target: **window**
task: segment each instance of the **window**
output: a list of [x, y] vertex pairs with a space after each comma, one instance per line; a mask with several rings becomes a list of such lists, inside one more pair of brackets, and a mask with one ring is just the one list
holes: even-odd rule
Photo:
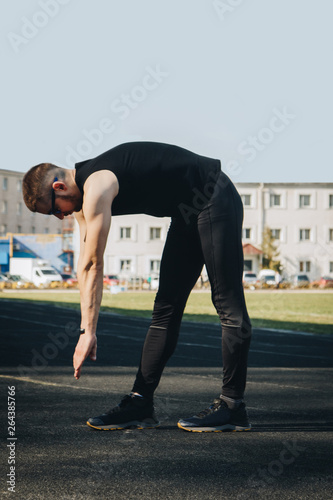
[[2, 189], [5, 191], [7, 191], [8, 187], [8, 180], [5, 176], [3, 179], [2, 185]]
[[271, 237], [276, 240], [280, 240], [281, 230], [279, 229], [271, 229]]
[[150, 227], [150, 240], [160, 240], [161, 238], [161, 228], [157, 227]]
[[0, 227], [0, 234], [1, 236], [5, 236], [7, 232], [7, 226], [6, 224], [2, 224]]
[[49, 234], [49, 228], [44, 228], [44, 234]]
[[330, 194], [329, 197], [329, 208], [333, 208], [333, 194]]
[[246, 260], [245, 258], [244, 263], [244, 271], [252, 271], [253, 263], [253, 261], [251, 260]]
[[17, 215], [22, 215], [22, 204], [23, 203], [19, 202], [17, 204]]
[[311, 262], [309, 261], [300, 261], [299, 264], [299, 271], [302, 272], [310, 272], [311, 270]]
[[121, 227], [120, 230], [120, 239], [131, 239], [131, 227]]
[[7, 210], [8, 206], [7, 205], [7, 201], [5, 200], [4, 199], [1, 203], [1, 213], [3, 214], [7, 214]]
[[329, 241], [332, 242], [333, 242], [333, 230], [331, 227], [329, 230]]
[[17, 183], [17, 191], [20, 192], [22, 191], [22, 180], [18, 180]]
[[131, 269], [131, 260], [127, 260], [129, 259], [125, 260], [121, 260], [120, 263], [120, 270], [123, 271], [130, 271]]
[[333, 273], [333, 261], [330, 261], [329, 266], [329, 272], [332, 273]]
[[243, 194], [242, 196], [241, 194], [241, 198], [244, 206], [251, 206], [251, 195], [249, 194]]
[[160, 268], [160, 260], [151, 260], [150, 263], [150, 271], [153, 272], [159, 272]]
[[250, 239], [251, 237], [251, 228], [243, 228], [243, 239]]
[[300, 229], [299, 236], [299, 240], [302, 241], [309, 241], [310, 239], [310, 229]]
[[21, 233], [22, 231], [22, 227], [23, 226], [19, 225], [17, 227], [17, 233]]
[[311, 196], [309, 195], [300, 195], [299, 198], [299, 207], [301, 208], [310, 207]]
[[281, 195], [273, 194], [271, 194], [270, 197], [270, 207], [282, 206], [281, 205]]
[[32, 234], [35, 234], [36, 230], [35, 226], [32, 226], [31, 230]]

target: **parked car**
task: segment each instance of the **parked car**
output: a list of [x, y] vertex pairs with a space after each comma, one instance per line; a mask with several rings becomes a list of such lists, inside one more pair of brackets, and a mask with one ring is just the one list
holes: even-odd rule
[[15, 288], [23, 288], [28, 286], [28, 282], [26, 279], [19, 275], [13, 275], [7, 274], [7, 278], [8, 282], [14, 284]]
[[259, 274], [257, 282], [257, 284], [260, 286], [268, 286], [270, 287], [275, 286], [277, 285], [277, 281], [275, 272], [273, 271], [269, 272], [271, 273]]
[[310, 281], [307, 275], [305, 274], [297, 274], [293, 276], [292, 275], [291, 282], [293, 287], [296, 288], [303, 288], [309, 286], [310, 282]]
[[333, 288], [333, 277], [328, 276], [324, 276], [319, 279], [312, 282], [311, 285], [314, 288]]
[[320, 278], [320, 285], [324, 286], [326, 285], [333, 284], [333, 277], [327, 276], [325, 276]]
[[8, 279], [4, 274], [0, 274], [0, 289], [2, 290], [4, 288], [8, 287], [9, 280]]
[[255, 288], [255, 286], [258, 280], [257, 275], [256, 273], [248, 271], [244, 271], [243, 274], [243, 285], [245, 288], [249, 288], [252, 290], [256, 289]]
[[112, 286], [119, 285], [120, 281], [118, 276], [116, 275], [104, 275], [103, 282], [104, 284], [108, 286]]
[[258, 280], [259, 284], [263, 285], [274, 286], [278, 286], [281, 281], [281, 275], [277, 272], [271, 269], [261, 269], [258, 274]]
[[243, 274], [243, 283], [253, 284], [257, 282], [257, 274], [249, 271], [244, 271]]
[[62, 273], [61, 276], [65, 285], [72, 286], [76, 285], [78, 282], [77, 278], [73, 275], [68, 273]]

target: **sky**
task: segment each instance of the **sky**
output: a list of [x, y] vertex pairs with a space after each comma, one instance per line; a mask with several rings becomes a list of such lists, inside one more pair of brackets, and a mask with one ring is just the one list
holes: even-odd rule
[[333, 182], [332, 157], [333, 107], [332, 92], [333, 2], [328, 0], [167, 0], [16, 0], [0, 4], [1, 54], [1, 113], [0, 124], [2, 159], [0, 168], [24, 172], [37, 163], [50, 162], [73, 169], [76, 162], [96, 156], [120, 143], [132, 141], [154, 141], [176, 144], [202, 155], [220, 159], [224, 171], [236, 182]]

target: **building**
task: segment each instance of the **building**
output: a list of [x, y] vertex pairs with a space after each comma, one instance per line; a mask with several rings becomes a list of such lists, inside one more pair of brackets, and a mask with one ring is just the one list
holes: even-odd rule
[[170, 222], [170, 218], [160, 218], [144, 215], [115, 216], [112, 221], [112, 225], [104, 258], [106, 273], [111, 274], [119, 274], [125, 276], [138, 276], [144, 278], [151, 276], [157, 276], [159, 273], [161, 256], [167, 233]]
[[[242, 198], [244, 206], [243, 240], [244, 258], [244, 269], [258, 273], [262, 260], [261, 246], [263, 228], [268, 225], [277, 243], [284, 275], [289, 276], [299, 273], [305, 273], [312, 280], [324, 275], [333, 275], [333, 183], [238, 183], [236, 186]], [[117, 274], [129, 276], [139, 276], [145, 278], [156, 275], [159, 270], [160, 260], [170, 221], [170, 218], [159, 218], [143, 215], [114, 216], [105, 253], [105, 274]], [[78, 229], [75, 233], [74, 250], [78, 257]]]
[[66, 243], [63, 234], [19, 234], [7, 233], [7, 235], [0, 238], [0, 273], [8, 273], [10, 270], [10, 260], [12, 257], [17, 258], [37, 258], [35, 259], [46, 261], [60, 273], [71, 273], [73, 266], [73, 253], [70, 248], [64, 249]]
[[[333, 275], [333, 183], [238, 183], [237, 188], [241, 195], [244, 207], [243, 244], [249, 244], [260, 248], [262, 241], [262, 234], [265, 227], [270, 228], [271, 233], [277, 244], [284, 275], [289, 276], [299, 273], [307, 274], [311, 281], [325, 275]], [[245, 255], [245, 269], [257, 272], [258, 260], [253, 256]]]
[[62, 230], [62, 222], [55, 217], [51, 217], [41, 214], [30, 212], [25, 205], [22, 196], [22, 181], [24, 173], [15, 171], [5, 170], [0, 170], [0, 236], [6, 236], [7, 233], [28, 233], [35, 234], [39, 233], [46, 234], [61, 234]]
[[67, 217], [62, 221], [56, 217], [30, 212], [23, 201], [22, 192], [22, 182], [24, 173], [10, 170], [0, 170], [0, 272], [8, 272], [10, 257], [31, 255], [48, 260], [60, 272], [71, 273], [73, 266], [73, 251], [72, 244], [74, 221], [74, 216]]

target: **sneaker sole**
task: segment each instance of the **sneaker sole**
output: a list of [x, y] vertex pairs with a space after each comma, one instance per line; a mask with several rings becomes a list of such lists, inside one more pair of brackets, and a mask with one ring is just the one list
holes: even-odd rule
[[185, 427], [178, 423], [178, 427], [183, 430], [191, 432], [235, 432], [250, 431], [251, 429], [251, 425], [246, 426], [246, 427], [229, 424], [223, 425], [224, 426], [206, 427]]
[[133, 421], [122, 424], [100, 425], [102, 426], [93, 425], [88, 421], [85, 423], [90, 427], [97, 430], [114, 430], [137, 429], [144, 429], [155, 428], [160, 426], [159, 422], [140, 421]]

